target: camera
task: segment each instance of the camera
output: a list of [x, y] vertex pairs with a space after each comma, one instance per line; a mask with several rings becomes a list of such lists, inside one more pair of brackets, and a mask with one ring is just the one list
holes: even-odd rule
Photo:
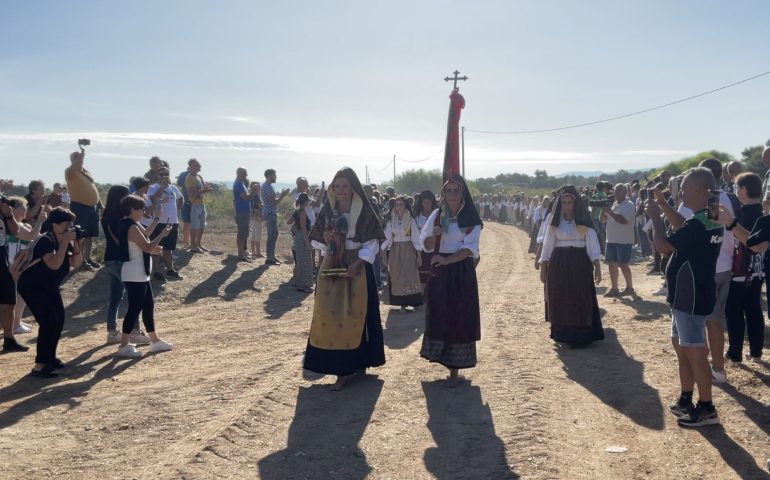
[[90, 139], [83, 138], [78, 140], [78, 146], [82, 148], [82, 147], [91, 145], [91, 143]]
[[589, 201], [589, 206], [596, 208], [602, 208], [606, 207], [611, 208], [614, 202], [614, 198], [610, 197], [604, 198], [591, 198]]
[[86, 237], [86, 234], [83, 228], [79, 225], [74, 225], [71, 230], [75, 232], [75, 236], [76, 240], [79, 240]]

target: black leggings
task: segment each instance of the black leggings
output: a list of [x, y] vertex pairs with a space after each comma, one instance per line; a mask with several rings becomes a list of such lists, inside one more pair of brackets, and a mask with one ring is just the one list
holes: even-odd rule
[[144, 325], [147, 332], [155, 332], [154, 319], [154, 305], [153, 294], [150, 281], [147, 282], [124, 282], [128, 300], [128, 308], [122, 326], [122, 332], [126, 334], [130, 334], [137, 323], [140, 312], [141, 312]]
[[56, 357], [56, 352], [63, 328], [65, 317], [65, 310], [59, 289], [42, 288], [34, 285], [27, 286], [22, 283], [20, 293], [30, 310], [39, 326], [35, 362], [48, 365], [53, 363]]
[[744, 333], [748, 334], [750, 354], [755, 357], [761, 357], [764, 343], [764, 317], [761, 305], [761, 296], [762, 280], [754, 279], [749, 286], [745, 286], [744, 281], [731, 281], [726, 307], [729, 346], [726, 356], [735, 361], [742, 361], [744, 339]]

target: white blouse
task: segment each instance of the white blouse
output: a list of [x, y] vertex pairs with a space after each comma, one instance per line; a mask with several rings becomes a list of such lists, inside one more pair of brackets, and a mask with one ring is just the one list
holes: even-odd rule
[[425, 214], [420, 213], [416, 219], [417, 224], [419, 229], [421, 230], [424, 226], [428, 220], [428, 216], [423, 215]]
[[416, 250], [419, 251], [422, 249], [422, 243], [419, 237], [421, 231], [416, 222], [412, 217], [411, 224], [410, 235], [405, 235], [402, 228], [402, 221], [398, 219], [395, 216], [386, 224], [385, 233], [386, 240], [381, 244], [381, 248], [384, 252], [389, 249], [393, 243], [400, 242], [411, 242]]
[[563, 219], [557, 228], [550, 228], [547, 225], [540, 259], [540, 263], [550, 261], [551, 256], [555, 248], [562, 247], [572, 247], [585, 248], [588, 256], [591, 261], [595, 261], [599, 259], [601, 255], [600, 245], [596, 231], [592, 228], [587, 228], [585, 236], [577, 229], [574, 221], [568, 221]]
[[[470, 251], [474, 258], [479, 258], [480, 253], [479, 248], [479, 244], [481, 229], [480, 225], [472, 226], [469, 231], [465, 228], [461, 229], [457, 223], [450, 223], [448, 230], [442, 233], [439, 249], [439, 253], [452, 254], [456, 253], [462, 249], [466, 249]], [[425, 241], [433, 236], [433, 230], [439, 210], [437, 208], [431, 215], [420, 233], [420, 244], [422, 250], [429, 253], [436, 249], [428, 249], [425, 244]]]

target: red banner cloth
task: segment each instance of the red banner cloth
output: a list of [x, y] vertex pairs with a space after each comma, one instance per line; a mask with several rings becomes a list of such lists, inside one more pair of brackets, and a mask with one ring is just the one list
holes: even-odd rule
[[443, 181], [445, 182], [451, 175], [460, 173], [460, 151], [459, 124], [461, 112], [465, 105], [465, 101], [462, 95], [461, 96], [456, 88], [450, 95], [450, 102], [448, 119], [443, 171]]

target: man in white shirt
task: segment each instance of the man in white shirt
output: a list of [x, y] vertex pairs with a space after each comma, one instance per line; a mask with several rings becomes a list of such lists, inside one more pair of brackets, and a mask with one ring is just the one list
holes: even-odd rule
[[[162, 259], [166, 267], [166, 276], [181, 279], [179, 273], [174, 269], [173, 260], [173, 252], [176, 248], [178, 236], [178, 209], [182, 207], [183, 197], [178, 187], [170, 182], [170, 171], [166, 167], [162, 167], [158, 170], [159, 182], [151, 185], [147, 192], [145, 201], [148, 206], [153, 205], [156, 211], [160, 211], [160, 218], [157, 226], [150, 236], [150, 241], [163, 232], [167, 225], [171, 225], [172, 230], [159, 244], [163, 247], [162, 254]], [[153, 276], [160, 281], [165, 281], [165, 277], [157, 270]], [[158, 265], [158, 257], [153, 264]]]
[[[608, 264], [611, 283], [611, 289], [603, 296], [608, 297], [618, 297], [624, 295], [635, 295], [632, 278], [632, 274], [629, 266], [632, 249], [635, 239], [634, 223], [635, 217], [635, 206], [627, 197], [628, 191], [626, 184], [618, 184], [614, 191], [615, 201], [612, 207], [603, 207], [602, 212], [602, 220], [606, 219], [606, 241], [605, 260]], [[622, 272], [625, 281], [626, 287], [621, 293], [618, 288], [618, 269]]]

